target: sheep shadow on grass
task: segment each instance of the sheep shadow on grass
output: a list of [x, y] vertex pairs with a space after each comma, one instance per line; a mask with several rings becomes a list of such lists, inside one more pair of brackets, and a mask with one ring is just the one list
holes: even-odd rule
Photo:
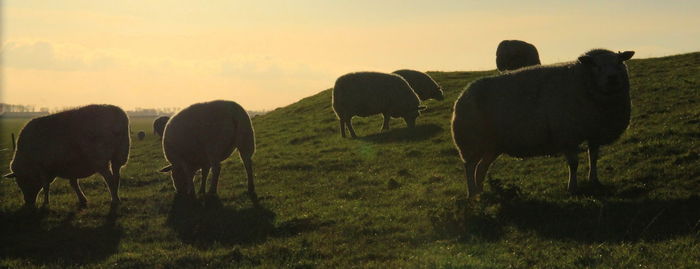
[[3, 242], [0, 246], [0, 258], [14, 258], [27, 259], [37, 264], [49, 265], [50, 264], [81, 265], [103, 261], [118, 251], [119, 245], [124, 233], [123, 228], [116, 224], [118, 208], [113, 206], [103, 222], [97, 226], [92, 226], [76, 223], [76, 212], [72, 212], [61, 219], [59, 224], [47, 229], [44, 222], [49, 213], [44, 210], [37, 211], [24, 209], [8, 214], [0, 214], [0, 222], [3, 226], [0, 230], [0, 237]]
[[222, 204], [218, 197], [206, 197], [205, 205], [176, 195], [173, 202], [166, 224], [173, 229], [184, 243], [200, 248], [208, 248], [214, 243], [230, 246], [252, 244], [263, 242], [269, 237], [281, 237], [292, 236], [302, 232], [315, 230], [330, 223], [321, 223], [312, 218], [295, 219], [277, 224], [275, 222], [276, 214], [263, 206], [258, 204], [248, 208], [233, 208]]
[[422, 125], [417, 125], [413, 128], [395, 128], [388, 131], [372, 134], [362, 137], [358, 137], [358, 139], [370, 142], [377, 143], [405, 142], [426, 140], [434, 136], [443, 130], [443, 128], [435, 124], [424, 124]]
[[571, 200], [559, 201], [520, 196], [517, 190], [509, 189], [501, 189], [491, 193], [485, 192], [477, 201], [462, 199], [457, 199], [453, 207], [439, 210], [431, 216], [434, 228], [440, 234], [450, 237], [457, 237], [467, 241], [474, 238], [489, 239], [499, 239], [505, 227], [512, 227], [520, 230], [533, 232], [541, 237], [556, 240], [571, 240], [585, 243], [653, 241], [663, 241], [682, 236], [700, 234], [700, 196], [696, 195], [685, 198], [678, 198], [663, 200], [640, 198], [630, 199], [626, 198], [608, 197], [592, 200]]
[[544, 200], [515, 200], [504, 205], [500, 216], [509, 223], [520, 229], [533, 231], [544, 237], [555, 239], [568, 239], [588, 243], [597, 242], [648, 241], [664, 241], [677, 237], [692, 234], [698, 234], [700, 230], [700, 199], [697, 195], [683, 199], [659, 200], [612, 199], [598, 203], [571, 202], [557, 203]]

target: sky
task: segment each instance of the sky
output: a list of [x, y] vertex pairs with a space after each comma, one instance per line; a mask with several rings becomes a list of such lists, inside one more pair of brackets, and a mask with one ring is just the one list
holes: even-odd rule
[[495, 49], [502, 39], [520, 39], [536, 45], [543, 64], [574, 60], [580, 54], [592, 48], [636, 51], [635, 59], [700, 51], [700, 1], [488, 1], [344, 0], [248, 1], [134, 0], [112, 1], [75, 0], [50, 1], [42, 0], [0, 0], [1, 13], [2, 65], [0, 96], [3, 103], [34, 105], [38, 107], [66, 107], [97, 103], [115, 104], [125, 109], [163, 107], [185, 107], [193, 103], [217, 99], [234, 100], [249, 110], [268, 110], [287, 105], [333, 86], [336, 78], [348, 72], [361, 71], [387, 72], [407, 68], [425, 71], [470, 71], [495, 69]]

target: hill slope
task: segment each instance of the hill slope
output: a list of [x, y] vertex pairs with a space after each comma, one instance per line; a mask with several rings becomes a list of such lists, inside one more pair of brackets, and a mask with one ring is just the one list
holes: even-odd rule
[[[594, 190], [582, 179], [583, 195], [571, 196], [566, 192], [567, 169], [562, 157], [541, 157], [522, 160], [501, 156], [490, 170], [485, 193], [478, 201], [465, 201], [466, 189], [461, 162], [451, 141], [450, 129], [451, 107], [464, 86], [471, 81], [496, 72], [436, 72], [430, 73], [445, 90], [445, 101], [426, 101], [428, 108], [418, 120], [416, 130], [407, 131], [402, 120], [392, 119], [390, 132], [380, 133], [381, 117], [354, 118], [358, 139], [341, 139], [338, 122], [330, 106], [330, 90], [325, 91], [253, 119], [258, 148], [254, 160], [257, 187], [263, 206], [255, 209], [245, 195], [244, 173], [237, 155], [225, 161], [219, 191], [221, 206], [204, 208], [183, 206], [175, 199], [168, 175], [155, 172], [165, 164], [157, 139], [134, 140], [130, 162], [123, 172], [123, 205], [117, 212], [108, 212], [108, 196], [99, 176], [82, 181], [92, 207], [81, 211], [75, 209], [75, 199], [67, 183], [59, 178], [52, 188], [52, 209], [37, 215], [19, 211], [21, 197], [15, 183], [5, 179], [0, 186], [0, 237], [6, 242], [0, 246], [0, 265], [13, 266], [25, 265], [180, 266], [289, 266], [293, 267], [408, 266], [548, 267], [593, 266], [629, 267], [640, 265], [653, 267], [700, 266], [700, 146], [700, 53], [629, 61], [634, 115], [629, 129], [619, 141], [602, 149], [598, 172], [605, 190]], [[132, 120], [132, 129], [148, 129], [149, 121]], [[579, 177], [585, 178], [586, 162], [581, 162]]]

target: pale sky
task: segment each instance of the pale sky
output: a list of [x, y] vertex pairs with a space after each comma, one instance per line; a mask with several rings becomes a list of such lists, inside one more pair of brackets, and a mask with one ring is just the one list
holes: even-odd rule
[[572, 60], [588, 49], [601, 47], [613, 50], [636, 50], [635, 59], [700, 51], [700, 1], [390, 1], [368, 0], [336, 1], [228, 1], [141, 0], [137, 1], [51, 0], [2, 1], [2, 102], [50, 107], [76, 106], [92, 103], [110, 103], [129, 109], [136, 107], [184, 107], [192, 103], [216, 99], [234, 100], [249, 110], [272, 109], [289, 104], [333, 86], [335, 79], [345, 73], [364, 70], [390, 72], [403, 67], [425, 71], [466, 71], [495, 69], [495, 48], [502, 39], [520, 39], [535, 44], [544, 64]]

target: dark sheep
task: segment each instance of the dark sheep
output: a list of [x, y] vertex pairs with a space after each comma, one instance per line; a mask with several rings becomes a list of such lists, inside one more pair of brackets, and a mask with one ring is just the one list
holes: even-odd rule
[[577, 62], [521, 69], [498, 76], [480, 79], [470, 84], [455, 103], [452, 124], [453, 138], [465, 166], [469, 196], [481, 193], [484, 178], [491, 163], [502, 153], [517, 157], [549, 155], [563, 153], [566, 157], [569, 168], [568, 190], [573, 193], [577, 190], [576, 172], [578, 164], [577, 148], [584, 141], [588, 143], [590, 164], [589, 179], [594, 184], [599, 185], [597, 174], [597, 162], [599, 147], [614, 142], [626, 129], [629, 123], [631, 110], [628, 74], [624, 62], [633, 57], [634, 51], [618, 53], [596, 48], [580, 56]]
[[518, 40], [505, 40], [499, 43], [496, 54], [496, 61], [498, 70], [502, 72], [519, 69], [520, 68], [540, 64], [539, 54], [535, 46], [526, 42]]
[[399, 75], [374, 72], [357, 72], [344, 75], [337, 79], [332, 94], [332, 106], [340, 121], [340, 129], [342, 137], [346, 137], [345, 130], [346, 124], [352, 137], [356, 136], [351, 120], [353, 116], [365, 117], [382, 113], [384, 120], [382, 130], [388, 130], [390, 117], [402, 117], [409, 128], [414, 128], [416, 119], [420, 114], [419, 110], [426, 108], [420, 106], [420, 100], [406, 80]]
[[181, 195], [195, 197], [193, 179], [195, 172], [202, 169], [202, 180], [199, 194], [204, 195], [207, 178], [211, 168], [212, 174], [209, 195], [217, 195], [218, 180], [221, 168], [221, 162], [227, 158], [237, 149], [246, 170], [248, 182], [248, 193], [253, 201], [257, 201], [253, 180], [252, 159], [255, 149], [255, 143], [254, 132], [251, 121], [246, 111], [238, 104], [232, 101], [217, 100], [209, 102], [193, 104], [174, 115], [167, 123], [163, 138], [163, 150], [166, 158], [172, 164], [160, 170], [163, 172], [170, 172], [176, 192]]
[[144, 131], [139, 131], [137, 134], [137, 137], [139, 140], [143, 140], [144, 139], [146, 135]]
[[418, 96], [422, 102], [429, 99], [442, 100], [444, 99], [444, 95], [439, 85], [427, 74], [419, 71], [406, 69], [403, 69], [392, 72], [395, 74], [399, 75], [405, 79], [409, 84]]
[[158, 135], [161, 139], [163, 137], [163, 133], [166, 125], [170, 117], [166, 116], [163, 116], [156, 118], [153, 123], [153, 126], [154, 134]]
[[71, 185], [77, 196], [79, 202], [81, 206], [87, 205], [87, 200], [80, 188], [78, 180], [99, 173], [104, 179], [109, 189], [113, 204], [119, 203], [118, 189], [120, 184], [120, 168], [127, 163], [130, 145], [129, 128], [129, 121], [125, 112], [118, 107], [110, 105], [90, 105], [81, 108], [65, 111], [33, 119], [26, 124], [20, 132], [11, 166], [12, 173], [5, 176], [15, 178], [24, 195], [25, 205], [34, 207], [39, 190], [43, 188], [44, 196], [44, 207], [49, 204], [49, 185], [58, 177], [69, 179]]

